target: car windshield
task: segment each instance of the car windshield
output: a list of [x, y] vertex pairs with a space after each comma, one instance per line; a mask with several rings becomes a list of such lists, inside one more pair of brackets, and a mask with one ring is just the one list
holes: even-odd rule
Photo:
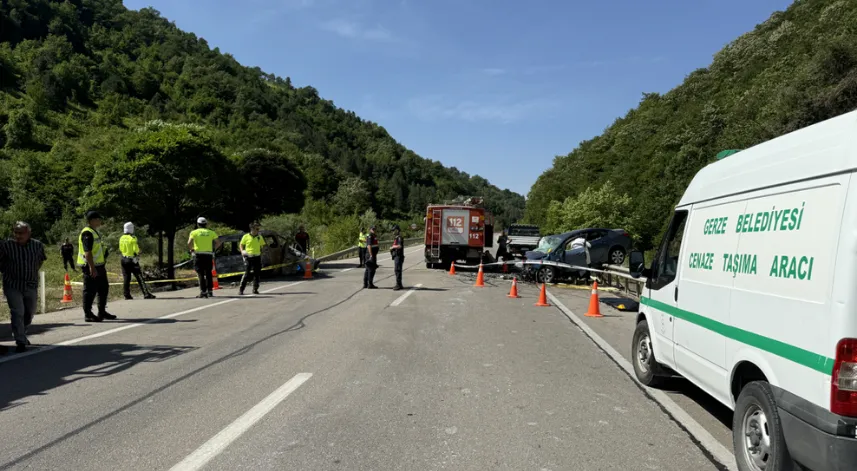
[[544, 253], [548, 253], [556, 249], [561, 243], [563, 239], [560, 235], [555, 235], [553, 236], [547, 236], [540, 239], [538, 247], [537, 246], [536, 251]]

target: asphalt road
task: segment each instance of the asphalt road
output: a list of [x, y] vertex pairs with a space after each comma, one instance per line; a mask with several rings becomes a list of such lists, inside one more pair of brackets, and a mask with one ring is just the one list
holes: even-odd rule
[[38, 315], [31, 340], [40, 346], [26, 354], [0, 356], [0, 426], [5, 432], [0, 443], [0, 469], [179, 470], [297, 469], [302, 470], [613, 470], [617, 469], [694, 470], [718, 469], [686, 433], [557, 308], [534, 308], [535, 290], [521, 288], [523, 299], [507, 299], [508, 282], [475, 289], [468, 279], [425, 269], [419, 248], [409, 250], [404, 283], [415, 290], [393, 292], [392, 263], [383, 260], [376, 281], [381, 290], [362, 290], [362, 274], [353, 261], [329, 265], [320, 277], [305, 282], [298, 279], [262, 283], [262, 295], [238, 299], [236, 289], [224, 287], [213, 300], [192, 299], [193, 291], [176, 292], [152, 301], [116, 301], [109, 309], [121, 319], [101, 324], [83, 324], [80, 311]]

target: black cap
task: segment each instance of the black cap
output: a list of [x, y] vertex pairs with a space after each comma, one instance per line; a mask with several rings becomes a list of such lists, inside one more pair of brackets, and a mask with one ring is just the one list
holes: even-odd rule
[[96, 211], [88, 211], [85, 216], [87, 221], [90, 221], [94, 219], [102, 219], [102, 216]]
[[395, 223], [392, 227], [392, 230], [395, 231], [399, 231], [400, 229], [398, 225], [396, 224]]

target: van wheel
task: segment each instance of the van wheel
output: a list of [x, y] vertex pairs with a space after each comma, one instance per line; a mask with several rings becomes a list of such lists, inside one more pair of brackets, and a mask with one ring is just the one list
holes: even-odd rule
[[767, 382], [755, 381], [745, 385], [738, 398], [733, 418], [732, 433], [734, 454], [740, 471], [795, 471], [795, 464], [787, 450], [781, 424], [772, 390]]
[[654, 387], [662, 383], [663, 379], [663, 370], [657, 362], [653, 351], [650, 333], [648, 326], [647, 321], [643, 320], [638, 323], [633, 336], [632, 345], [632, 351], [633, 365], [636, 377], [641, 383], [647, 386]]
[[615, 247], [610, 250], [608, 259], [610, 264], [620, 266], [624, 263], [626, 255], [625, 250], [621, 247]]

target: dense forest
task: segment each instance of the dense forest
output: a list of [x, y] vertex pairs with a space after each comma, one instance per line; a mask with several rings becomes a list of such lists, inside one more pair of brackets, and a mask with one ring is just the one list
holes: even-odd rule
[[[556, 157], [552, 168], [542, 174], [527, 196], [526, 217], [529, 221], [543, 225], [548, 232], [592, 225], [627, 228], [635, 233], [641, 248], [652, 248], [665, 228], [673, 207], [696, 172], [725, 150], [740, 150], [857, 108], [857, 2], [849, 0], [795, 1], [785, 12], [779, 12], [717, 53], [709, 67], [693, 71], [681, 85], [665, 94], [649, 93], [644, 95], [638, 107], [616, 121], [599, 136], [582, 143], [568, 155]], [[601, 207], [597, 213], [586, 208]]]
[[94, 206], [114, 217], [133, 219], [151, 233], [162, 232], [169, 236], [201, 215], [239, 229], [253, 219], [268, 217], [290, 227], [303, 222], [331, 249], [353, 242], [357, 222], [372, 219], [421, 223], [426, 204], [466, 196], [483, 196], [501, 226], [523, 216], [524, 198], [507, 190], [501, 191], [483, 179], [420, 157], [393, 139], [384, 128], [337, 107], [311, 87], [294, 87], [289, 78], [282, 78], [239, 64], [232, 56], [209, 47], [205, 40], [179, 29], [153, 9], [127, 10], [120, 0], [3, 0], [0, 5], [0, 221], [5, 232], [12, 220], [29, 220], [38, 236], [52, 243], [79, 230], [81, 213]]

